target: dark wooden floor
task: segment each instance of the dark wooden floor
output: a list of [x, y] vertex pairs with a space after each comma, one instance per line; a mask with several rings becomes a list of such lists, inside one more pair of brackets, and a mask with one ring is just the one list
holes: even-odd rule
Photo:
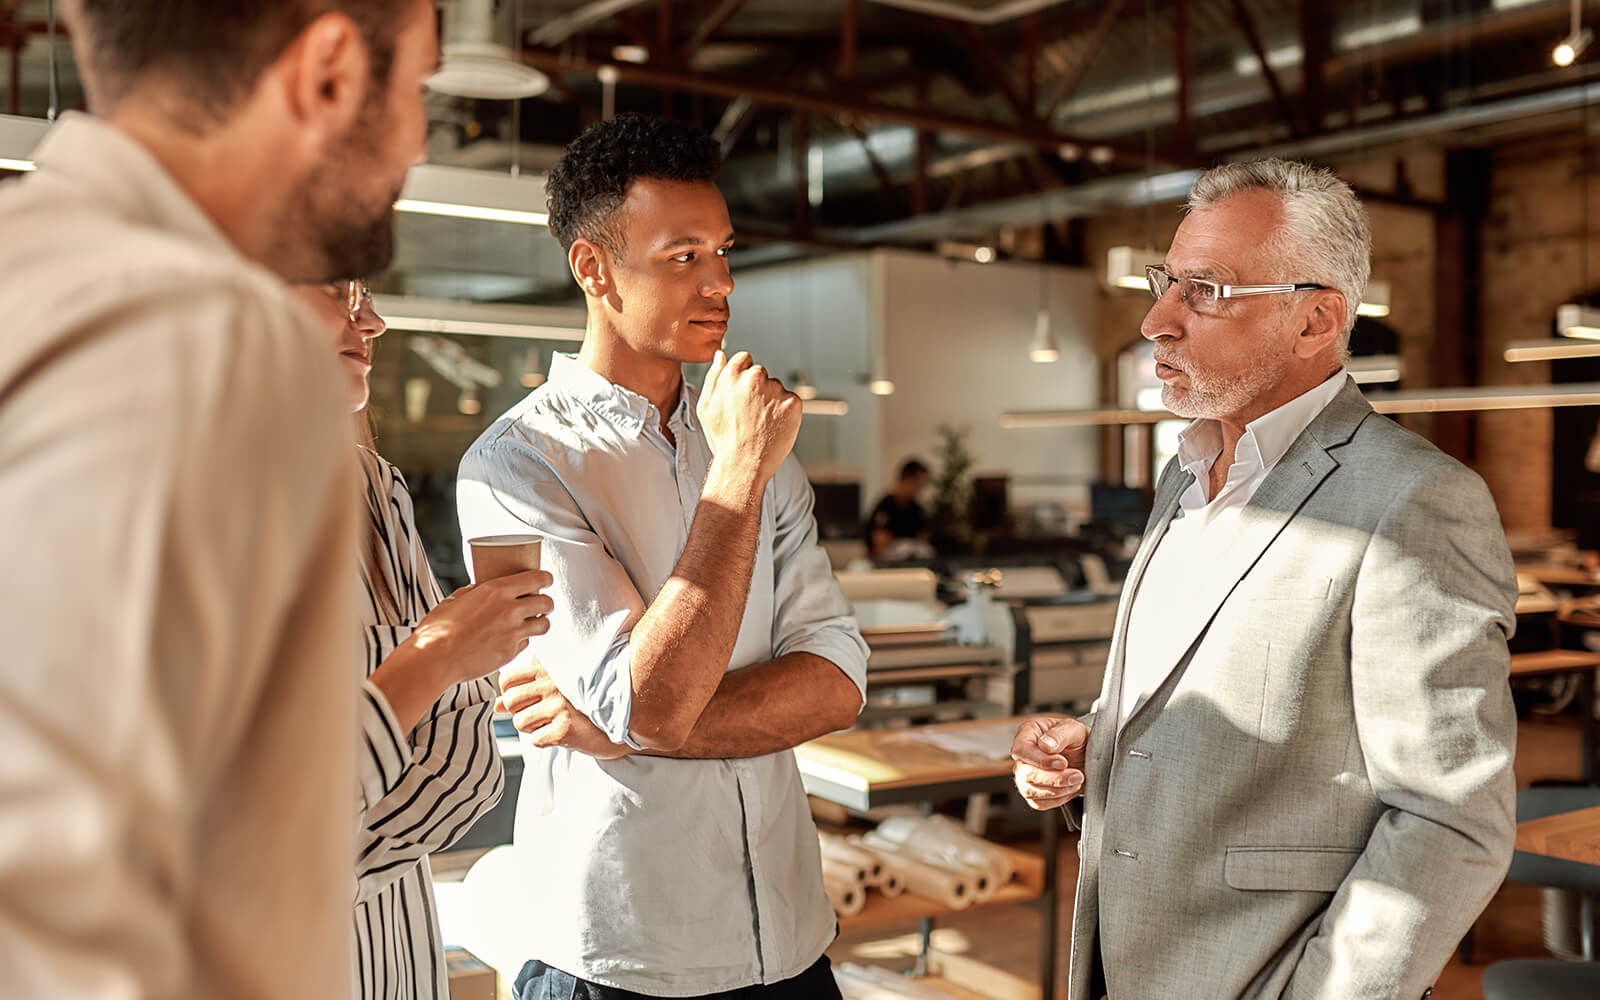
[[[1546, 956], [1542, 940], [1540, 894], [1536, 888], [1506, 884], [1496, 896], [1477, 925], [1475, 963], [1466, 966], [1454, 958], [1442, 972], [1435, 989], [1435, 1000], [1483, 1000], [1479, 982], [1484, 965], [1505, 958]], [[967, 911], [942, 920], [934, 941], [941, 950], [969, 955], [1006, 972], [1037, 982], [1039, 922], [1037, 911], [1029, 906], [1000, 906]], [[1577, 777], [1579, 757], [1579, 734], [1575, 726], [1526, 722], [1520, 726], [1516, 771], [1520, 786], [1537, 779]], [[828, 952], [835, 962], [849, 961], [903, 969], [917, 946], [916, 927], [907, 926], [841, 936]], [[1077, 867], [1076, 839], [1063, 840], [1060, 857], [1061, 903], [1058, 980], [1064, 985], [1066, 952]]]

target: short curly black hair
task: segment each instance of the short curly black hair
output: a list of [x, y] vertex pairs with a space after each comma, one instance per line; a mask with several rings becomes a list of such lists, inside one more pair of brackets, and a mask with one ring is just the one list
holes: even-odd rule
[[550, 232], [567, 251], [578, 238], [586, 238], [614, 254], [623, 252], [626, 243], [616, 215], [634, 181], [645, 178], [679, 181], [713, 181], [723, 163], [719, 145], [708, 133], [691, 123], [651, 115], [627, 113], [590, 126], [568, 146], [546, 182]]

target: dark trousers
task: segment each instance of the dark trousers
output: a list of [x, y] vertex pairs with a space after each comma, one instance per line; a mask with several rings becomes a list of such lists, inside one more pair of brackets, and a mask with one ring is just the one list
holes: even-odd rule
[[[512, 995], [517, 1000], [652, 1000], [647, 995], [587, 982], [533, 959], [526, 963], [516, 979]], [[828, 957], [824, 954], [816, 963], [796, 977], [771, 985], [758, 985], [703, 996], [694, 1000], [842, 1000]]]

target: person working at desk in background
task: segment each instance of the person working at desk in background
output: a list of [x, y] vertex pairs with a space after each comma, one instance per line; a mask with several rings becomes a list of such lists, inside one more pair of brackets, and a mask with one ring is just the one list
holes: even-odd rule
[[449, 986], [427, 855], [448, 847], [499, 801], [505, 779], [491, 724], [498, 689], [490, 675], [546, 629], [551, 600], [537, 592], [550, 584], [549, 573], [534, 571], [503, 577], [441, 595], [416, 528], [412, 502], [398, 469], [377, 454], [367, 411], [372, 346], [386, 330], [363, 280], [297, 286], [296, 292], [321, 320], [338, 355], [350, 410], [355, 413], [365, 512], [360, 564], [363, 597], [358, 608], [365, 658], [348, 664], [348, 675], [359, 684], [360, 804], [351, 996], [357, 1000], [448, 1000]]
[[870, 556], [875, 560], [890, 561], [933, 557], [926, 514], [917, 498], [929, 481], [930, 469], [919, 460], [911, 457], [902, 464], [895, 486], [877, 504], [867, 522], [867, 542]]
[[0, 992], [11, 998], [310, 999], [347, 995], [354, 844], [356, 685], [351, 673], [357, 519], [348, 414], [326, 338], [284, 285], [383, 270], [392, 256], [394, 204], [427, 134], [422, 81], [437, 68], [435, 9], [427, 0], [304, 0], [293, 2], [74, 0], [64, 6], [92, 115], [65, 114], [36, 150], [37, 172], [0, 185], [0, 513], [10, 574], [0, 597], [0, 803]]
[[1517, 581], [1494, 503], [1480, 478], [1427, 442], [1375, 412], [1343, 369], [1355, 309], [1368, 279], [1371, 237], [1366, 212], [1349, 187], [1326, 170], [1272, 159], [1215, 168], [1198, 179], [1164, 265], [1148, 269], [1154, 304], [1143, 322], [1168, 410], [1193, 419], [1159, 482], [1152, 516], [1126, 582], [1101, 696], [1089, 720], [1042, 717], [1023, 724], [1013, 746], [1017, 787], [1036, 810], [1083, 798], [1082, 861], [1074, 913], [1069, 1000], [1179, 996], [1289, 1000], [1421, 997], [1503, 880], [1515, 840], [1512, 758], [1517, 725], [1507, 680]]
[[[521, 662], [501, 672], [505, 703], [526, 738], [515, 838], [528, 878], [505, 887], [530, 957], [516, 981], [517, 1000], [709, 995], [816, 1000], [840, 996], [824, 951], [837, 929], [822, 883], [817, 839], [792, 747], [853, 723], [863, 703], [867, 650], [817, 539], [811, 487], [791, 451], [801, 418], [801, 402], [746, 355], [722, 356], [733, 284], [727, 257], [733, 236], [726, 205], [713, 180], [721, 160], [716, 142], [692, 124], [626, 114], [591, 127], [571, 144], [548, 180], [551, 233], [562, 244], [588, 309], [587, 335], [578, 356], [556, 355], [548, 381], [491, 426], [468, 451], [459, 468], [458, 509], [464, 535], [535, 532], [544, 536], [543, 558], [556, 578], [551, 630], [529, 650], [544, 664]], [[683, 379], [683, 364], [713, 363], [699, 392]]]

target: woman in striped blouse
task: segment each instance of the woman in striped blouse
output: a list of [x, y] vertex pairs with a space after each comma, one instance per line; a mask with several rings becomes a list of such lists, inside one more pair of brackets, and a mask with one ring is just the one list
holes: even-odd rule
[[489, 581], [442, 596], [416, 532], [411, 501], [398, 470], [374, 452], [365, 418], [372, 341], [385, 332], [363, 281], [299, 287], [300, 297], [324, 320], [337, 347], [363, 442], [360, 452], [369, 529], [362, 553], [362, 629], [366, 646], [361, 704], [362, 752], [352, 995], [369, 1000], [447, 1000], [448, 982], [426, 855], [451, 844], [500, 799], [504, 779], [490, 721], [497, 688], [488, 675], [515, 657], [530, 638], [547, 630], [549, 574], [535, 571]]

